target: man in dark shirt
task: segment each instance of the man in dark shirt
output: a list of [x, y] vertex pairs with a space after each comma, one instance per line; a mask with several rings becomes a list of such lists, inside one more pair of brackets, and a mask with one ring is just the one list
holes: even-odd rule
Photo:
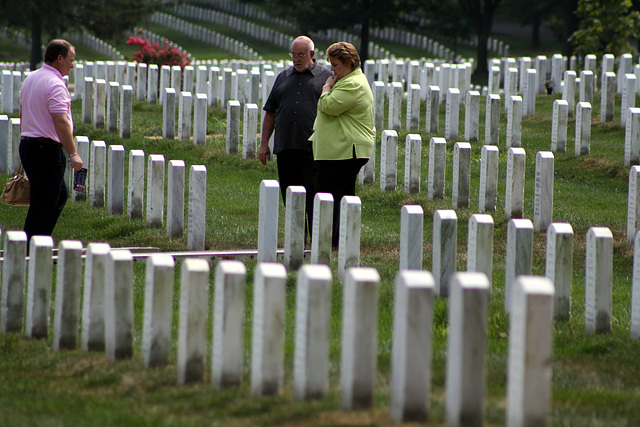
[[269, 140], [275, 129], [275, 135], [273, 152], [276, 156], [281, 194], [285, 204], [287, 187], [293, 185], [303, 185], [306, 190], [307, 229], [312, 226], [313, 202], [315, 194], [315, 180], [316, 168], [314, 162], [311, 143], [308, 139], [312, 133], [317, 110], [317, 103], [322, 91], [322, 87], [331, 73], [327, 68], [317, 64], [314, 58], [314, 42], [306, 36], [300, 36], [293, 41], [289, 55], [292, 59], [293, 66], [283, 71], [277, 76], [270, 94], [264, 106], [265, 114], [262, 128], [259, 152], [259, 160], [264, 165], [271, 156]]

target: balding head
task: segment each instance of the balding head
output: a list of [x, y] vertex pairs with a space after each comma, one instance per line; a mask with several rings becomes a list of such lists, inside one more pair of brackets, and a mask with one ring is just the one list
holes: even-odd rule
[[313, 66], [314, 49], [315, 49], [313, 41], [308, 36], [298, 36], [293, 42], [291, 46], [291, 52], [293, 65], [296, 70], [301, 73], [305, 71]]
[[309, 37], [305, 36], [298, 36], [293, 42], [291, 48], [293, 52], [294, 47], [307, 49], [309, 51], [313, 51], [315, 50], [314, 43]]

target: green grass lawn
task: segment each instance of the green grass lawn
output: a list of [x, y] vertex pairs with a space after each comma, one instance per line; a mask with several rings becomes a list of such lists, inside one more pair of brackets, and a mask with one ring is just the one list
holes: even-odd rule
[[[398, 148], [398, 190], [381, 194], [378, 182], [356, 187], [362, 203], [361, 265], [376, 268], [381, 274], [378, 331], [378, 369], [373, 410], [347, 412], [340, 409], [339, 376], [342, 284], [335, 280], [333, 285], [330, 354], [330, 392], [325, 398], [310, 402], [295, 402], [292, 396], [292, 369], [296, 273], [290, 273], [287, 297], [287, 322], [285, 352], [285, 386], [279, 397], [251, 398], [249, 384], [252, 284], [255, 262], [248, 261], [245, 362], [244, 383], [240, 388], [214, 393], [209, 384], [209, 369], [204, 383], [186, 386], [176, 386], [175, 349], [180, 264], [176, 270], [174, 340], [170, 366], [144, 370], [140, 355], [145, 265], [139, 262], [134, 265], [135, 328], [133, 360], [107, 363], [104, 354], [75, 351], [52, 352], [50, 340], [27, 340], [19, 334], [0, 334], [0, 425], [69, 426], [102, 425], [166, 425], [177, 426], [224, 425], [389, 425], [389, 391], [394, 279], [397, 272], [400, 211], [404, 204], [419, 204], [425, 210], [423, 267], [430, 270], [432, 253], [432, 218], [436, 209], [450, 209], [453, 147], [454, 141], [447, 141], [447, 185], [444, 200], [427, 201], [426, 186], [429, 135], [423, 132], [422, 193], [407, 195], [402, 191], [405, 130], [400, 132]], [[626, 244], [626, 221], [628, 169], [623, 166], [624, 130], [619, 124], [619, 97], [613, 123], [599, 124], [600, 99], [595, 95], [592, 116], [591, 155], [575, 158], [573, 154], [574, 117], [569, 119], [567, 153], [555, 154], [554, 221], [571, 223], [575, 233], [571, 321], [554, 325], [552, 425], [562, 426], [640, 426], [640, 344], [629, 339], [633, 247]], [[187, 142], [161, 140], [161, 107], [134, 102], [132, 139], [127, 140], [80, 123], [81, 102], [74, 102], [76, 134], [125, 146], [126, 150], [143, 149], [146, 154], [163, 154], [167, 162], [173, 158], [208, 166], [206, 249], [256, 248], [257, 236], [258, 194], [260, 180], [278, 178], [274, 163], [263, 166], [256, 160], [245, 160], [225, 153], [226, 113], [216, 107], [209, 109], [207, 145], [198, 148]], [[493, 215], [495, 223], [493, 286], [488, 318], [486, 425], [496, 426], [505, 424], [506, 363], [508, 339], [508, 318], [503, 311], [507, 220], [503, 217], [506, 169], [505, 131], [506, 115], [501, 114], [499, 180], [497, 210]], [[54, 240], [79, 239], [84, 243], [108, 241], [113, 247], [149, 246], [168, 251], [186, 249], [186, 238], [167, 238], [165, 229], [148, 228], [144, 221], [108, 215], [105, 209], [69, 201], [54, 232]], [[589, 336], [584, 333], [585, 235], [590, 226], [610, 226], [614, 236], [613, 285], [613, 332], [607, 335]], [[525, 217], [533, 218], [534, 168], [536, 151], [550, 149], [552, 101], [558, 96], [538, 96], [535, 117], [522, 118], [522, 144], [526, 151]], [[447, 352], [447, 300], [434, 300], [433, 361], [430, 425], [445, 425], [445, 371]], [[470, 216], [477, 211], [480, 156], [484, 131], [484, 102], [481, 101], [480, 142], [472, 144], [471, 198], [469, 209], [458, 209], [458, 271], [466, 268], [467, 223]], [[194, 42], [157, 26], [148, 28], [170, 38], [199, 59], [229, 58], [228, 54]], [[4, 231], [22, 229], [26, 208], [0, 205], [0, 227]], [[546, 235], [534, 234], [533, 274], [544, 275]], [[28, 53], [0, 39], [0, 60], [28, 60]], [[280, 59], [286, 53], [237, 36], [267, 59]], [[422, 52], [376, 41], [397, 56], [424, 56]], [[536, 56], [526, 50], [526, 39], [509, 39], [512, 54]], [[94, 52], [78, 47], [78, 59], [104, 59]], [[279, 242], [282, 247], [284, 216], [281, 204]], [[441, 137], [444, 130], [444, 106], [440, 112]], [[459, 136], [463, 135], [464, 113], [461, 109]], [[210, 284], [210, 308], [213, 296], [213, 275]], [[127, 45], [115, 45], [125, 56]], [[543, 49], [548, 54], [558, 51], [554, 46]], [[0, 174], [0, 186], [8, 178]], [[337, 273], [334, 253], [332, 271]], [[463, 56], [474, 54], [462, 49]], [[424, 123], [424, 104], [420, 119]]]
[[[96, 425], [309, 424], [387, 424], [389, 419], [389, 386], [394, 277], [397, 272], [400, 210], [404, 204], [420, 204], [425, 210], [423, 267], [431, 269], [433, 212], [450, 208], [453, 141], [447, 141], [447, 186], [444, 200], [427, 201], [426, 186], [429, 135], [423, 132], [422, 193], [407, 195], [402, 191], [405, 130], [399, 133], [398, 190], [381, 194], [378, 181], [356, 189], [362, 200], [361, 265], [377, 268], [381, 275], [378, 332], [378, 370], [375, 405], [371, 411], [344, 412], [339, 405], [339, 375], [341, 304], [341, 284], [335, 280], [333, 288], [331, 355], [331, 390], [327, 397], [315, 402], [296, 403], [292, 396], [292, 373], [295, 273], [290, 274], [287, 299], [286, 361], [285, 387], [280, 397], [252, 398], [248, 390], [252, 280], [255, 263], [248, 261], [245, 382], [239, 389], [216, 393], [209, 387], [209, 371], [204, 384], [176, 386], [175, 364], [159, 369], [143, 369], [140, 357], [144, 263], [135, 264], [135, 357], [130, 361], [108, 363], [103, 355], [78, 351], [52, 352], [49, 340], [26, 340], [18, 334], [0, 335], [0, 425], [85, 425], [89, 420]], [[618, 122], [599, 124], [599, 100], [596, 96], [593, 113], [591, 155], [573, 158], [573, 117], [569, 121], [567, 152], [555, 155], [554, 221], [571, 223], [575, 232], [575, 243], [571, 322], [555, 323], [554, 341], [552, 421], [554, 425], [639, 425], [640, 412], [634, 403], [640, 398], [640, 343], [629, 340], [632, 259], [633, 251], [626, 243], [627, 169], [623, 166], [624, 132]], [[187, 142], [157, 138], [161, 133], [161, 108], [134, 102], [133, 137], [127, 140], [80, 123], [81, 102], [74, 102], [76, 134], [153, 154], [164, 154], [166, 160], [183, 159], [187, 165], [206, 164], [208, 178], [206, 249], [256, 248], [257, 236], [258, 194], [260, 180], [277, 178], [275, 164], [263, 166], [257, 161], [225, 154], [226, 113], [216, 107], [209, 109], [207, 145], [198, 148]], [[506, 233], [507, 223], [504, 217], [505, 133], [506, 116], [501, 115], [498, 203], [495, 214], [494, 268], [488, 330], [486, 425], [504, 425], [508, 319], [503, 310]], [[85, 243], [104, 240], [114, 246], [154, 246], [166, 251], [186, 248], [186, 238], [167, 238], [163, 229], [148, 228], [143, 221], [108, 215], [105, 208], [92, 208], [85, 202], [69, 202], [54, 232], [54, 240], [78, 239]], [[589, 336], [584, 333], [584, 247], [586, 231], [592, 226], [609, 226], [614, 234], [613, 331], [609, 335]], [[533, 217], [533, 177], [536, 151], [550, 149], [551, 108], [555, 96], [537, 96], [536, 116], [522, 118], [523, 146], [526, 152], [525, 217]], [[447, 300], [436, 298], [433, 337], [433, 371], [430, 424], [443, 425], [447, 326]], [[480, 153], [484, 131], [484, 110], [481, 106], [480, 142], [472, 144], [471, 208], [458, 210], [458, 271], [466, 268], [467, 219], [476, 212]], [[5, 230], [21, 229], [27, 208], [0, 206], [0, 226]], [[534, 234], [533, 274], [544, 275], [546, 235]], [[283, 230], [279, 229], [279, 244], [283, 244]], [[459, 134], [463, 135], [462, 111]], [[284, 224], [282, 205], [279, 224]], [[439, 122], [444, 125], [444, 107]], [[336, 274], [335, 253], [332, 268]]]

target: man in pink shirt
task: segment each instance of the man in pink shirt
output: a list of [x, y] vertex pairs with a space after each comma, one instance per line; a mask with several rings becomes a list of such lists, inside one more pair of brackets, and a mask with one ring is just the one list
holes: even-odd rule
[[64, 180], [66, 160], [63, 150], [67, 150], [71, 167], [75, 170], [80, 170], [83, 166], [83, 162], [77, 152], [73, 136], [73, 123], [71, 111], [71, 99], [63, 77], [69, 74], [75, 58], [75, 48], [65, 40], [58, 39], [50, 42], [45, 51], [44, 66], [28, 75], [23, 84], [20, 96], [21, 139], [19, 149], [20, 158], [30, 182], [30, 205], [25, 222], [24, 229], [29, 240], [33, 235], [51, 235], [68, 196]]

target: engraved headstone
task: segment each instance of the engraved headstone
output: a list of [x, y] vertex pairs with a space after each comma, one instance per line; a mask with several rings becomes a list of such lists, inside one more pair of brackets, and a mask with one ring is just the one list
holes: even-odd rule
[[539, 232], [544, 232], [552, 221], [553, 213], [554, 166], [554, 156], [552, 152], [544, 151], [540, 151], [536, 154], [535, 173], [534, 206], [534, 231]]
[[523, 275], [530, 275], [532, 270], [533, 234], [533, 223], [528, 219], [513, 219], [509, 221], [507, 231], [507, 250], [505, 272], [505, 310], [512, 313], [512, 302], [515, 284], [518, 276]]
[[468, 91], [466, 95], [465, 106], [465, 127], [464, 140], [470, 142], [477, 142], [479, 129], [479, 106], [480, 94], [476, 91]]
[[340, 375], [341, 393], [341, 405], [343, 409], [369, 408], [373, 406], [374, 386], [377, 369], [377, 356], [378, 293], [380, 278], [379, 272], [372, 268], [352, 268], [347, 271], [343, 294], [343, 302]]
[[81, 342], [82, 348], [86, 351], [104, 351], [105, 347], [105, 294], [107, 267], [108, 269], [110, 258], [110, 245], [106, 243], [88, 243], [85, 258], [85, 268], [82, 305], [82, 331]]
[[553, 355], [552, 345], [553, 341], [553, 284], [545, 277], [521, 277], [514, 286], [513, 307], [509, 328], [506, 416], [506, 424], [510, 426], [545, 426], [550, 424], [552, 381], [552, 365], [550, 361]]
[[[394, 422], [417, 421], [426, 421], [429, 410], [429, 397], [431, 377], [433, 303], [435, 288], [434, 278], [430, 272], [424, 271], [409, 271], [401, 269], [396, 278], [395, 283], [394, 311], [391, 374], [391, 417]], [[420, 357], [411, 357], [415, 354], [420, 354]]]
[[555, 290], [554, 299], [554, 320], [569, 320], [571, 311], [571, 295], [573, 264], [573, 244], [574, 234], [573, 229], [569, 223], [551, 223], [547, 231], [546, 276], [554, 285]]
[[563, 100], [554, 100], [553, 104], [552, 117], [551, 140], [551, 151], [561, 153], [566, 152], [567, 133], [568, 113], [569, 110], [567, 101]]
[[296, 292], [296, 311], [293, 379], [294, 395], [297, 400], [302, 400], [321, 397], [327, 392], [329, 384], [329, 369], [330, 365], [329, 352], [331, 308], [332, 276], [330, 268], [326, 265], [303, 265], [298, 274]]
[[587, 334], [611, 333], [612, 313], [612, 275], [613, 253], [613, 235], [608, 227], [591, 227], [587, 233], [586, 245], [585, 280], [585, 326]]
[[222, 260], [217, 264], [215, 272], [212, 354], [212, 371], [211, 379], [213, 388], [217, 390], [241, 384], [244, 365], [244, 334], [245, 300], [246, 268], [242, 261]]
[[171, 348], [173, 305], [173, 292], [175, 268], [175, 262], [172, 256], [164, 254], [154, 254], [147, 258], [146, 267], [144, 301], [144, 309], [142, 343], [142, 357], [143, 363], [146, 367], [161, 366], [168, 364]]
[[178, 327], [177, 372], [178, 385], [203, 381], [205, 372], [205, 364], [207, 335], [208, 287], [210, 267], [207, 259], [187, 258], [182, 265], [180, 279], [179, 323]]
[[510, 148], [507, 153], [507, 158], [505, 192], [505, 219], [518, 218], [522, 218], [524, 211], [524, 194], [526, 154], [524, 148]]
[[457, 142], [454, 144], [453, 165], [452, 190], [452, 209], [469, 208], [470, 184], [471, 156], [471, 145], [466, 142]]
[[361, 201], [359, 197], [355, 196], [344, 196], [341, 201], [340, 214], [338, 253], [338, 279], [344, 281], [346, 276], [347, 268], [359, 266], [360, 260], [360, 244], [361, 222]]
[[423, 231], [424, 211], [420, 205], [404, 205], [401, 210], [400, 227], [399, 270], [422, 270], [423, 246]]
[[275, 262], [277, 257], [278, 214], [279, 207], [280, 187], [278, 181], [274, 180], [263, 180], [260, 185], [259, 205], [257, 258], [258, 262]]
[[446, 414], [448, 426], [464, 426], [476, 424], [481, 425], [481, 421], [484, 417], [484, 399], [486, 387], [486, 377], [485, 356], [487, 341], [488, 308], [490, 293], [490, 283], [486, 275], [479, 273], [457, 273], [452, 277], [449, 300], [448, 321], [449, 328], [447, 349], [446, 386]]
[[484, 145], [481, 150], [480, 178], [479, 189], [479, 211], [482, 213], [494, 211], [496, 210], [498, 171], [499, 151], [497, 146]]
[[384, 130], [382, 134], [380, 160], [380, 189], [382, 192], [395, 190], [397, 183], [397, 150], [398, 136], [396, 130]]
[[51, 298], [51, 284], [53, 260], [52, 258], [53, 248], [53, 240], [51, 236], [42, 236], [36, 235], [31, 237], [30, 246], [28, 268], [28, 280], [26, 292], [25, 336], [32, 338], [45, 338], [48, 336], [49, 324], [49, 318]]
[[493, 246], [494, 224], [493, 218], [489, 215], [485, 214], [474, 214], [469, 217], [468, 228], [467, 255], [467, 272], [480, 272], [485, 274], [490, 282], [492, 281], [493, 261]]
[[428, 177], [428, 200], [443, 199], [444, 195], [446, 170], [446, 139], [439, 137], [432, 137], [430, 141]]
[[284, 366], [284, 349], [286, 297], [286, 285], [287, 277], [285, 268], [282, 264], [270, 263], [259, 263], [256, 269], [254, 282], [251, 360], [251, 391], [254, 396], [279, 394], [283, 384]]
[[71, 240], [64, 240], [59, 243], [57, 266], [55, 299], [53, 341], [52, 348], [57, 351], [63, 349], [76, 349], [77, 340], [82, 274], [82, 258], [83, 247], [81, 241]]

